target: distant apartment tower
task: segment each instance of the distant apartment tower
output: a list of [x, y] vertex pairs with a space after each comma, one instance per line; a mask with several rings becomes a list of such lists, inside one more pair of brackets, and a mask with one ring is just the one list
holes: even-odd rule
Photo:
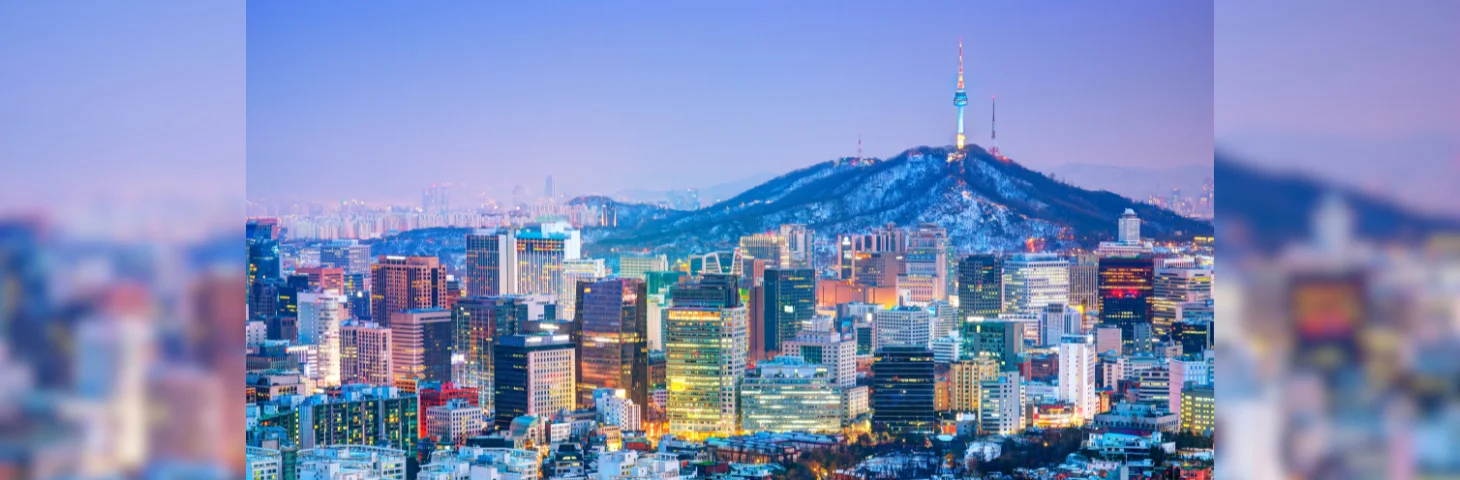
[[446, 382], [451, 382], [451, 358], [454, 351], [455, 332], [451, 312], [443, 308], [426, 308], [396, 312], [391, 315], [390, 326], [393, 345], [392, 362], [394, 380], [404, 380]]
[[815, 314], [815, 304], [816, 280], [814, 271], [810, 269], [766, 269], [764, 281], [762, 319], [764, 336], [764, 347], [767, 352], [779, 352], [783, 343], [792, 339], [803, 330]]
[[934, 402], [935, 390], [934, 356], [930, 350], [914, 346], [892, 345], [876, 351], [872, 367], [871, 409], [873, 414], [872, 425], [894, 434], [932, 434], [936, 425], [936, 415]]
[[785, 239], [789, 262], [782, 267], [793, 268], [814, 268], [813, 262], [814, 256], [814, 233], [803, 224], [785, 224], [780, 226], [780, 236]]
[[500, 337], [521, 333], [523, 324], [528, 320], [529, 306], [524, 299], [517, 297], [476, 297], [468, 296], [457, 301], [453, 307], [452, 319], [455, 332], [455, 352], [464, 358], [458, 371], [453, 372], [453, 381], [460, 385], [477, 389], [479, 397], [478, 404], [489, 411], [493, 411], [493, 373], [495, 340]]
[[556, 298], [557, 312], [558, 318], [573, 318], [575, 314], [577, 283], [582, 282], [594, 282], [607, 276], [607, 270], [603, 259], [577, 259], [562, 261], [561, 280]]
[[312, 344], [318, 346], [318, 355], [319, 369], [318, 373], [319, 387], [339, 386], [341, 381], [340, 332], [341, 325], [346, 317], [346, 299], [335, 291], [306, 292], [299, 295], [298, 305], [299, 309], [298, 344]]
[[1032, 254], [1016, 254], [1005, 261], [1003, 273], [1003, 309], [1005, 313], [1030, 315], [1039, 313], [1046, 305], [1053, 303], [1068, 304], [1070, 295], [1068, 260], [1054, 254], [1036, 253]]
[[[592, 392], [600, 388], [623, 389], [634, 403], [644, 410], [649, 403], [647, 296], [645, 282], [635, 279], [610, 278], [591, 283], [579, 283], [576, 314], [572, 331], [579, 360], [579, 371], [577, 382], [580, 406], [586, 408], [592, 404]], [[641, 417], [647, 417], [647, 412], [641, 412]]]
[[750, 432], [792, 432], [835, 433], [840, 430], [842, 414], [841, 395], [826, 366], [807, 362], [799, 357], [785, 355], [761, 363], [747, 375], [741, 388], [742, 419], [740, 429]]
[[466, 235], [463, 278], [468, 296], [495, 296], [515, 293], [517, 282], [516, 243], [515, 232], [510, 229], [479, 229]]
[[516, 417], [526, 415], [552, 415], [564, 410], [573, 410], [577, 405], [575, 374], [576, 356], [574, 346], [569, 335], [533, 334], [529, 335], [510, 335], [499, 338], [495, 350], [495, 423], [500, 428], [508, 428]]
[[1095, 414], [1100, 413], [1096, 391], [1096, 355], [1093, 335], [1064, 335], [1058, 347], [1059, 359], [1059, 372], [1058, 397], [1060, 401], [1075, 405], [1075, 413], [1086, 421], [1092, 419]]
[[793, 339], [784, 343], [780, 354], [800, 357], [809, 363], [820, 364], [827, 368], [833, 384], [838, 388], [850, 388], [856, 386], [856, 340], [850, 335], [844, 336], [840, 333], [829, 331], [803, 331]]
[[619, 257], [619, 277], [647, 280], [647, 273], [653, 271], [668, 271], [669, 267], [667, 256], [663, 254], [653, 255], [624, 254]]
[[987, 318], [996, 318], [1003, 310], [1002, 296], [1003, 288], [1003, 260], [998, 256], [986, 254], [965, 256], [958, 264], [958, 277], [959, 321], [964, 320], [972, 316]]
[[947, 288], [949, 281], [949, 242], [946, 230], [934, 224], [922, 224], [907, 234], [904, 272], [898, 281], [898, 289], [909, 289], [911, 302], [926, 303], [938, 300], [947, 300], [949, 295]]
[[1154, 264], [1152, 258], [1144, 256], [1132, 257], [1108, 257], [1100, 259], [1098, 268], [1101, 305], [1100, 315], [1102, 323], [1120, 327], [1124, 353], [1145, 350], [1146, 345], [1142, 345], [1138, 341], [1148, 337], [1152, 323], [1154, 276]]
[[381, 256], [371, 268], [371, 299], [372, 319], [388, 327], [393, 313], [413, 309], [446, 307], [449, 293], [446, 283], [446, 268], [441, 265], [437, 257], [423, 257]]
[[393, 350], [391, 329], [373, 322], [357, 321], [348, 321], [341, 326], [341, 384], [362, 383], [372, 385], [388, 386], [393, 384], [392, 377], [393, 372], [392, 361]]
[[665, 348], [668, 389], [667, 415], [670, 433], [699, 440], [709, 436], [734, 435], [738, 426], [739, 385], [744, 376], [746, 365], [748, 325], [745, 307], [694, 307], [674, 306], [669, 309], [666, 330]]

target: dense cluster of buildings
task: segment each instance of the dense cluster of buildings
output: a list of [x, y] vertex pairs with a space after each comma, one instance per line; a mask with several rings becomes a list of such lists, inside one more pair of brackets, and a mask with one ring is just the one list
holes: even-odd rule
[[[678, 258], [626, 254], [610, 262], [583, 257], [579, 230], [565, 222], [479, 230], [467, 234], [465, 267], [451, 273], [436, 257], [368, 256], [368, 246], [342, 240], [316, 245], [320, 256], [283, 269], [279, 253], [286, 231], [270, 218], [249, 220], [248, 422], [251, 460], [259, 467], [316, 478], [337, 478], [333, 472], [375, 471], [359, 478], [397, 478], [406, 472], [437, 478], [473, 478], [477, 470], [508, 478], [596, 475], [633, 470], [674, 479], [698, 470], [669, 458], [728, 460], [714, 456], [745, 435], [906, 436], [1016, 436], [1031, 429], [1086, 428], [1094, 452], [1186, 433], [1210, 437], [1215, 431], [1212, 340], [1212, 257], [1199, 247], [1156, 247], [1141, 240], [1139, 220], [1129, 212], [1119, 220], [1120, 238], [1093, 251], [958, 255], [939, 226], [889, 227], [822, 240], [836, 249], [836, 265], [817, 265], [814, 234], [802, 224], [744, 237], [736, 248]], [[800, 447], [750, 456], [779, 459], [802, 452]], [[734, 458], [749, 458], [742, 440]]]

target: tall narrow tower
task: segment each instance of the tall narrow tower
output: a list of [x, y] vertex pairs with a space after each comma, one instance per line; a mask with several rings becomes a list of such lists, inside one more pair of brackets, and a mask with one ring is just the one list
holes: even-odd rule
[[966, 138], [964, 132], [964, 107], [968, 104], [968, 100], [964, 85], [963, 64], [963, 50], [961, 38], [959, 40], [959, 55], [958, 53], [959, 65], [957, 87], [955, 94], [954, 103], [958, 111], [958, 131], [956, 139], [956, 146], [960, 151], [964, 148]]
[[1003, 159], [997, 145], [996, 128], [996, 97], [991, 95], [991, 146], [989, 152], [994, 158]]

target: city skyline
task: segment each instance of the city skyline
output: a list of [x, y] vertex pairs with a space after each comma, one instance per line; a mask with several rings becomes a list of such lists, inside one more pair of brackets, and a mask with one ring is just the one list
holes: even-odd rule
[[[405, 12], [377, 6], [340, 12], [324, 6], [270, 6], [249, 10], [249, 199], [412, 201], [432, 183], [456, 182], [465, 202], [483, 192], [500, 200], [519, 185], [536, 195], [550, 174], [563, 194], [614, 194], [624, 189], [705, 187], [755, 176], [778, 175], [816, 163], [857, 154], [859, 135], [866, 156], [887, 158], [911, 147], [953, 145], [957, 131], [948, 97], [956, 86], [958, 38], [964, 41], [968, 97], [967, 130], [969, 143], [987, 147], [991, 96], [1004, 97], [1002, 151], [1011, 158], [1043, 172], [1065, 163], [1155, 166], [1210, 163], [1210, 6], [1172, 5], [1116, 12], [1080, 7], [1054, 13], [1028, 7], [974, 8], [949, 4], [912, 9], [835, 5], [807, 5], [771, 16], [707, 6], [647, 10], [585, 7], [566, 14], [523, 7], [412, 10], [415, 21], [399, 22]], [[903, 34], [860, 37], [847, 31], [878, 32], [899, 24], [920, 26]], [[988, 18], [987, 28], [970, 28], [958, 18]], [[671, 18], [717, 18], [710, 24], [662, 21]], [[560, 28], [523, 30], [522, 25], [548, 21]], [[1066, 89], [1069, 77], [1080, 77], [1087, 89]], [[379, 169], [388, 165], [412, 165], [383, 176]]]

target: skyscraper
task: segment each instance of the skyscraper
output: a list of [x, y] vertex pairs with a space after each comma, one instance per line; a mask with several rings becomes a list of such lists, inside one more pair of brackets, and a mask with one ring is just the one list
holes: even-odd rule
[[892, 345], [877, 351], [871, 368], [873, 376], [871, 406], [873, 413], [872, 423], [874, 428], [883, 429], [895, 434], [917, 434], [930, 435], [934, 431], [936, 415], [934, 405], [935, 383], [933, 353], [927, 349], [915, 346]]
[[[255, 218], [247, 221], [246, 228], [247, 282], [248, 291], [252, 292], [255, 284], [268, 279], [276, 279], [281, 277], [281, 265], [279, 253], [279, 231], [278, 218]], [[249, 307], [250, 312], [258, 312], [251, 295]]]
[[838, 388], [848, 388], [856, 386], [856, 340], [849, 335], [845, 336], [839, 333], [830, 331], [803, 331], [793, 339], [784, 343], [780, 354], [800, 357], [810, 363], [819, 364], [826, 367], [834, 385]]
[[974, 317], [963, 322], [960, 335], [964, 343], [961, 351], [966, 359], [986, 357], [995, 359], [1003, 369], [1012, 369], [1016, 365], [1018, 357], [1023, 351], [1024, 322], [1011, 320], [996, 320]]
[[885, 310], [877, 311], [874, 315], [874, 348], [879, 350], [885, 347], [893, 345], [908, 345], [929, 349], [933, 340], [932, 327], [933, 319], [931, 314], [926, 308], [904, 305]]
[[[644, 282], [636, 279], [611, 278], [589, 283], [579, 283], [576, 315], [573, 329], [579, 361], [578, 389], [580, 406], [586, 407], [592, 405], [592, 391], [601, 388], [624, 389], [631, 400], [643, 410], [649, 404], [648, 393], [649, 388], [647, 333], [647, 296]], [[640, 418], [648, 418], [647, 411], [643, 411]]]
[[1096, 357], [1094, 338], [1090, 335], [1064, 335], [1059, 344], [1059, 372], [1058, 397], [1060, 401], [1074, 404], [1078, 416], [1087, 421], [1099, 412], [1098, 399], [1095, 391]]
[[583, 281], [593, 282], [607, 276], [607, 270], [603, 259], [576, 259], [562, 261], [561, 279], [556, 296], [558, 318], [573, 318], [575, 314], [576, 294], [578, 282]]
[[803, 224], [786, 224], [780, 226], [780, 236], [785, 239], [790, 264], [783, 266], [790, 268], [814, 268], [813, 259], [814, 233]]
[[392, 313], [412, 309], [443, 307], [447, 306], [446, 268], [441, 265], [437, 257], [425, 257], [381, 256], [376, 264], [371, 267], [371, 295], [372, 319], [388, 327]]
[[949, 278], [948, 265], [948, 254], [949, 244], [946, 230], [934, 224], [922, 224], [908, 234], [903, 276], [898, 279], [898, 288], [910, 290], [912, 302], [925, 303], [937, 300], [947, 300], [948, 295], [947, 288]]
[[989, 357], [981, 357], [972, 359], [961, 360], [950, 365], [949, 379], [950, 385], [950, 410], [956, 412], [978, 412], [982, 382], [995, 378], [1000, 369], [997, 359]]
[[[619, 276], [623, 278], [631, 278], [647, 280], [647, 272], [658, 272], [667, 271], [669, 267], [667, 256], [663, 254], [651, 255], [624, 254], [619, 257]], [[651, 290], [651, 294], [657, 293]]]
[[965, 256], [958, 264], [958, 275], [959, 319], [964, 320], [971, 316], [987, 318], [995, 318], [1002, 312], [1003, 270], [1003, 260], [996, 256], [985, 254]]
[[528, 320], [528, 303], [519, 297], [467, 297], [461, 298], [453, 307], [453, 320], [456, 339], [456, 352], [463, 356], [463, 363], [453, 380], [460, 385], [477, 389], [480, 398], [478, 404], [488, 410], [493, 410], [494, 348], [496, 338], [520, 333], [524, 322]]
[[514, 419], [523, 415], [550, 415], [575, 408], [577, 387], [574, 372], [576, 363], [575, 348], [568, 335], [533, 334], [529, 335], [510, 335], [499, 338], [494, 352], [496, 368], [494, 374], [495, 423], [500, 428], [508, 428]]
[[1079, 335], [1084, 334], [1081, 316], [1077, 309], [1061, 304], [1053, 303], [1048, 305], [1038, 314], [1039, 330], [1039, 346], [1052, 346], [1060, 344], [1064, 335]]
[[370, 271], [370, 245], [360, 245], [357, 240], [349, 239], [338, 239], [319, 247], [321, 266], [343, 268], [346, 275], [356, 274], [368, 275]]
[[455, 330], [451, 312], [442, 307], [400, 311], [392, 314], [390, 325], [393, 347], [392, 360], [394, 380], [451, 382], [451, 358], [454, 351]]
[[1118, 240], [1121, 243], [1127, 245], [1136, 245], [1142, 242], [1140, 234], [1141, 222], [1136, 213], [1132, 209], [1126, 208], [1118, 222], [1119, 231]]
[[1013, 435], [1022, 431], [1024, 424], [1024, 390], [1019, 371], [1002, 371], [993, 378], [985, 380], [980, 386], [979, 415], [979, 429], [982, 433], [997, 435]]
[[739, 246], [741, 257], [766, 260], [769, 267], [778, 268], [789, 268], [790, 260], [789, 249], [786, 239], [778, 234], [761, 233], [740, 237]]
[[340, 332], [341, 324], [346, 316], [344, 306], [347, 300], [335, 290], [321, 292], [307, 292], [299, 295], [299, 305], [298, 343], [318, 345], [318, 350], [320, 387], [340, 386]]
[[864, 234], [842, 235], [837, 239], [840, 276], [841, 280], [856, 281], [858, 273], [857, 264], [861, 259], [858, 254], [868, 254], [880, 252], [904, 252], [906, 247], [906, 232], [891, 223], [882, 228], [875, 228], [871, 232]]
[[1069, 304], [1070, 289], [1069, 282], [1069, 262], [1054, 253], [1016, 254], [1004, 262], [1003, 279], [1003, 309], [1005, 313], [1031, 315], [1039, 313], [1050, 303]]
[[520, 229], [515, 232], [516, 262], [516, 275], [517, 285], [514, 293], [525, 295], [557, 295], [561, 277], [561, 265], [563, 261], [580, 258], [581, 242], [578, 231], [567, 227], [566, 224], [544, 224], [534, 227]]
[[1149, 332], [1152, 322], [1154, 270], [1153, 258], [1141, 256], [1137, 257], [1108, 257], [1100, 259], [1098, 268], [1102, 323], [1120, 326], [1124, 352], [1144, 351], [1147, 346], [1139, 344], [1137, 333], [1144, 339]]
[[[676, 303], [668, 311], [665, 346], [668, 399], [667, 412], [670, 432], [688, 438], [700, 439], [710, 436], [734, 435], [738, 426], [739, 386], [746, 369], [748, 327], [746, 309], [737, 302], [733, 305], [715, 305], [709, 302], [700, 305]], [[713, 292], [719, 288], [709, 288]]]
[[1179, 320], [1183, 309], [1189, 306], [1198, 307], [1204, 302], [1212, 298], [1212, 269], [1199, 267], [1189, 262], [1184, 264], [1168, 264], [1156, 268], [1154, 274], [1154, 284], [1152, 290], [1152, 329], [1154, 335], [1164, 338], [1171, 329], [1172, 325]]
[[387, 386], [392, 385], [392, 356], [393, 352], [391, 330], [375, 323], [355, 320], [345, 322], [341, 328], [341, 384], [363, 383], [372, 385]]
[[487, 296], [514, 294], [517, 285], [516, 240], [514, 231], [510, 229], [493, 230], [479, 229], [466, 235], [464, 278], [468, 296]]
[[764, 344], [767, 352], [779, 352], [783, 342], [793, 339], [813, 317], [815, 312], [815, 271], [808, 269], [767, 269], [765, 273], [763, 298]]

